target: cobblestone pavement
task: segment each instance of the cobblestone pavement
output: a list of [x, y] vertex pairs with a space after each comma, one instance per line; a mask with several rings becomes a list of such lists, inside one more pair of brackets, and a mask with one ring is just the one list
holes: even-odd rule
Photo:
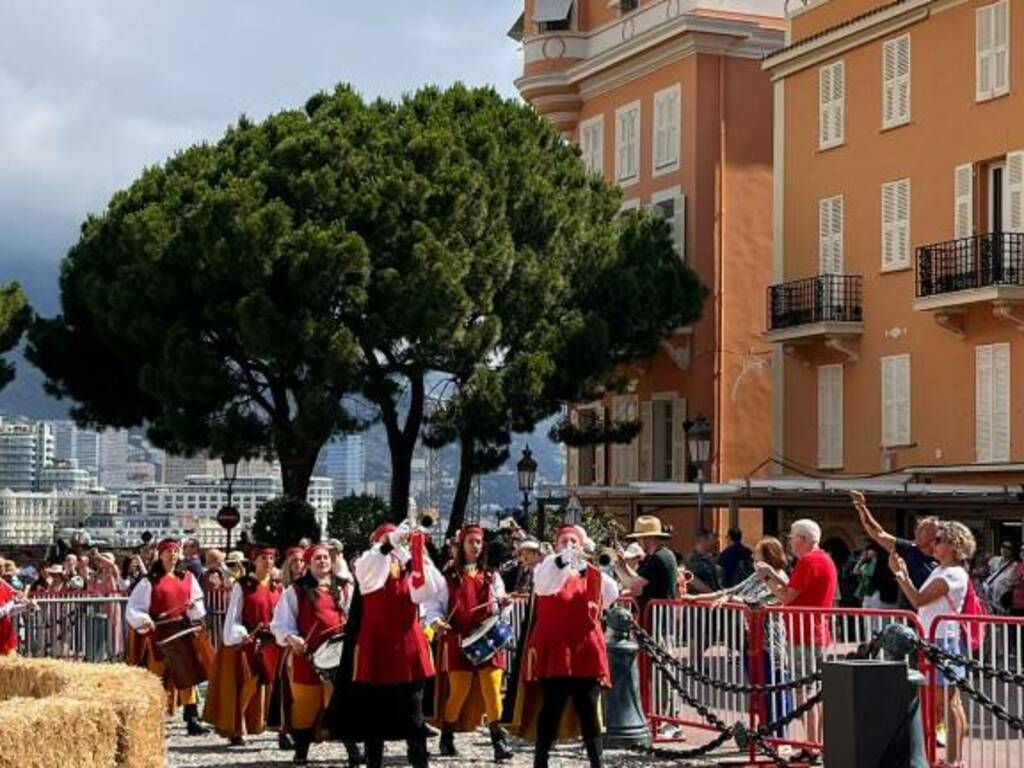
[[[168, 724], [168, 768], [213, 768], [223, 766], [235, 768], [258, 768], [262, 766], [291, 766], [292, 753], [278, 751], [275, 734], [266, 734], [249, 738], [244, 746], [228, 748], [226, 740], [216, 736], [186, 737], [181, 721]], [[457, 739], [458, 758], [441, 758], [432, 753], [431, 764], [440, 768], [448, 766], [494, 765], [488, 732], [481, 730], [473, 734], [460, 734]], [[719, 764], [702, 761], [660, 761], [630, 752], [612, 751], [606, 753], [607, 768], [666, 766], [698, 768]], [[347, 765], [344, 749], [339, 743], [314, 745], [310, 754], [310, 765], [324, 768], [343, 767]], [[586, 757], [581, 744], [567, 744], [554, 751], [550, 764], [552, 768], [587, 768]], [[531, 768], [533, 755], [531, 745], [514, 741], [513, 746], [518, 753], [512, 761], [501, 764], [510, 768]], [[396, 742], [387, 745], [385, 765], [398, 766], [406, 764], [403, 744]], [[436, 754], [437, 742], [435, 738], [430, 743], [431, 752]]]

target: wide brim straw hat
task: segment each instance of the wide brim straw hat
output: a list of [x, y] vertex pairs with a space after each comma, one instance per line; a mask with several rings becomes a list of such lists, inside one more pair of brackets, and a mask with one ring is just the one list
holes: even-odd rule
[[624, 538], [628, 539], [651, 538], [661, 538], [668, 539], [672, 537], [671, 533], [667, 531], [658, 517], [651, 515], [642, 515], [637, 518], [635, 522], [633, 531]]
[[244, 555], [241, 551], [231, 551], [224, 560], [225, 565], [239, 565], [247, 561]]

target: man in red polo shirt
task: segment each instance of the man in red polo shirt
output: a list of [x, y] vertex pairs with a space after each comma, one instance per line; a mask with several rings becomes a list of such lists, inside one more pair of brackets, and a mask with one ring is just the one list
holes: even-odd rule
[[[792, 607], [827, 609], [833, 608], [837, 585], [837, 570], [831, 557], [820, 548], [821, 528], [814, 520], [802, 519], [791, 524], [789, 542], [791, 551], [798, 559], [788, 584], [779, 578], [774, 570], [762, 563], [758, 563], [758, 569], [765, 577], [766, 583], [781, 604]], [[795, 674], [802, 676], [819, 669], [825, 648], [833, 642], [826, 615], [789, 616], [787, 631], [794, 656]], [[821, 720], [813, 708], [806, 716], [808, 736], [811, 741], [821, 742]], [[797, 691], [798, 706], [803, 695]]]

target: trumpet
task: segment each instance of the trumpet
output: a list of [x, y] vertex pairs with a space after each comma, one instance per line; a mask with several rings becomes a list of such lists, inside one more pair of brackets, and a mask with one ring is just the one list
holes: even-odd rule
[[602, 567], [606, 567], [614, 565], [620, 558], [620, 552], [613, 548], [607, 547], [601, 550], [598, 557], [598, 564]]

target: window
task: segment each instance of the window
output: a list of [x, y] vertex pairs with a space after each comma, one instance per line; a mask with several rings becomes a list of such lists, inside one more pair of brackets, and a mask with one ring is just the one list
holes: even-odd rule
[[620, 214], [632, 210], [640, 209], [640, 198], [632, 198], [623, 201], [619, 210]]
[[572, 23], [573, 0], [537, 0], [534, 12], [534, 21], [539, 33], [570, 30]]
[[[613, 444], [612, 449], [613, 484], [622, 484], [631, 482], [637, 479], [636, 465], [637, 461], [637, 438], [627, 444]], [[612, 419], [617, 424], [632, 423], [637, 421], [637, 397], [633, 394], [614, 397], [612, 408]]]
[[844, 202], [843, 195], [819, 200], [819, 268], [820, 274], [843, 274], [843, 232]]
[[1004, 217], [1004, 224], [1006, 231], [1015, 232], [1024, 232], [1024, 151], [1017, 151], [1006, 154], [1006, 213]]
[[845, 69], [843, 60], [823, 67], [819, 71], [819, 148], [824, 149], [840, 145], [844, 142], [844, 115]]
[[671, 236], [677, 253], [681, 259], [685, 259], [685, 201], [681, 191], [681, 187], [678, 186], [652, 194], [651, 207], [662, 216], [669, 225]]
[[883, 78], [882, 91], [883, 97], [882, 122], [884, 129], [908, 123], [910, 119], [910, 91], [911, 87], [910, 72], [911, 61], [910, 54], [910, 35], [905, 35], [883, 43]]
[[639, 174], [640, 148], [639, 136], [640, 118], [640, 103], [637, 101], [622, 107], [616, 111], [616, 180], [623, 186], [634, 183], [638, 180]]
[[976, 9], [976, 101], [982, 101], [1009, 93], [1009, 6], [1007, 0], [1002, 1]]
[[653, 400], [652, 451], [652, 481], [669, 481], [673, 479], [673, 455], [674, 401], [670, 399]]
[[817, 370], [818, 396], [818, 467], [824, 469], [837, 469], [843, 467], [843, 368], [841, 364], [819, 366]]
[[973, 221], [974, 206], [973, 183], [973, 167], [970, 163], [956, 167], [954, 174], [954, 239], [960, 239], [973, 236]]
[[910, 222], [910, 179], [905, 179], [884, 184], [881, 189], [882, 225], [882, 271], [908, 268], [910, 264], [910, 242], [909, 238]]
[[678, 170], [680, 163], [681, 88], [678, 84], [654, 94], [653, 159], [654, 175]]
[[1010, 345], [1006, 343], [976, 346], [976, 458], [978, 462], [1004, 462], [1010, 460]]
[[910, 377], [910, 354], [881, 357], [882, 442], [883, 447], [904, 446], [911, 444]]
[[580, 144], [584, 165], [591, 171], [598, 174], [603, 174], [603, 116], [597, 116], [580, 124]]
[[[599, 465], [603, 460], [603, 448], [597, 445], [592, 444], [579, 447], [577, 454], [578, 467], [577, 480], [579, 485], [585, 486], [603, 483], [603, 467]], [[593, 408], [587, 408], [578, 410], [577, 421], [580, 430], [594, 429], [600, 421], [598, 410]]]

